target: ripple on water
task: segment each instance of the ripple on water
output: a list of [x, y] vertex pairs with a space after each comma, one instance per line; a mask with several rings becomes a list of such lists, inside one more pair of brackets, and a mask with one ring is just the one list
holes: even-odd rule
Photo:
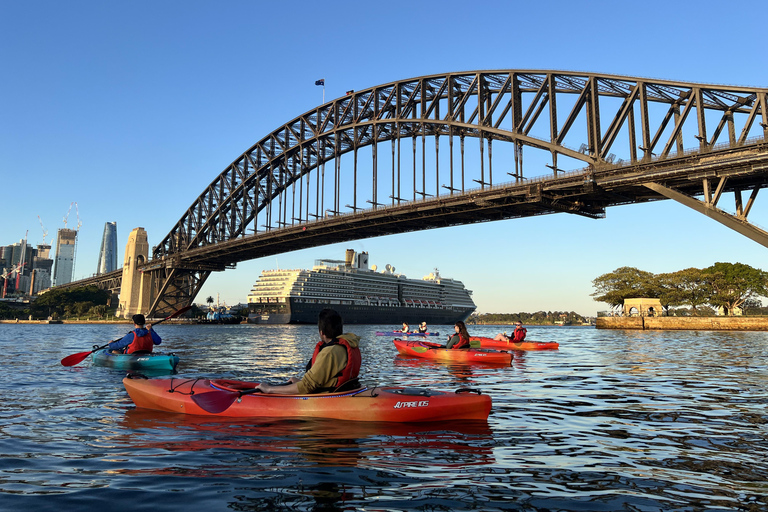
[[[529, 328], [529, 338], [561, 343], [558, 351], [518, 352], [509, 367], [444, 364], [398, 357], [391, 340], [372, 335], [388, 326], [352, 326], [363, 338], [363, 380], [370, 385], [405, 385], [450, 390], [468, 386], [493, 396], [493, 408], [487, 423], [404, 425], [312, 421], [224, 420], [190, 417], [136, 409], [121, 386], [122, 372], [83, 364], [70, 368], [61, 367], [60, 358], [122, 336], [125, 326], [42, 326], [2, 325], [0, 331], [7, 347], [6, 362], [0, 369], [0, 509], [42, 511], [109, 505], [115, 510], [187, 510], [191, 504], [205, 510], [574, 510], [765, 510], [768, 506], [767, 424], [768, 333], [598, 331], [590, 328]], [[302, 371], [315, 343], [315, 326], [161, 326], [162, 348], [180, 355], [179, 377], [212, 376], [279, 382]], [[492, 335], [505, 328], [476, 327], [471, 334]]]

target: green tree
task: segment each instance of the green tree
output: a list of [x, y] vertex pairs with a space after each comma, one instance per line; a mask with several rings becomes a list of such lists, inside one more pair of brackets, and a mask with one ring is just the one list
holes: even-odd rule
[[745, 264], [718, 262], [703, 270], [708, 286], [712, 288], [709, 303], [715, 307], [722, 307], [726, 310], [728, 315], [733, 315], [734, 310], [741, 307], [747, 300], [768, 295], [768, 273]]
[[707, 277], [701, 269], [693, 268], [689, 268], [675, 272], [660, 274], [656, 277], [661, 288], [660, 300], [664, 306], [690, 306], [693, 315], [699, 315], [699, 309], [709, 302], [709, 298], [712, 293]]
[[39, 318], [44, 318], [48, 316], [53, 316], [56, 312], [60, 315], [69, 316], [80, 315], [76, 306], [79, 303], [91, 303], [87, 309], [83, 310], [83, 314], [91, 307], [95, 305], [107, 305], [111, 295], [109, 291], [101, 290], [95, 285], [70, 289], [53, 289], [39, 296], [31, 306], [33, 315]]
[[602, 275], [593, 280], [593, 285], [596, 290], [592, 295], [595, 301], [604, 302], [612, 306], [622, 305], [626, 298], [659, 298], [662, 290], [657, 278], [654, 274], [631, 267], [621, 267], [613, 271]]

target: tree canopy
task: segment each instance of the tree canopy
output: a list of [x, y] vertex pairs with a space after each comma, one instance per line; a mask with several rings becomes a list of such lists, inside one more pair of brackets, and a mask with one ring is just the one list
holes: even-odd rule
[[655, 275], [649, 272], [643, 271], [633, 267], [620, 267], [612, 272], [604, 274], [593, 280], [593, 284], [596, 290], [592, 295], [596, 301], [605, 302], [613, 306], [621, 305], [628, 298], [659, 298], [661, 292]]
[[719, 262], [705, 269], [690, 268], [669, 273], [655, 274], [630, 267], [621, 267], [613, 271], [602, 275], [592, 281], [596, 291], [592, 295], [596, 301], [605, 302], [613, 306], [622, 305], [625, 299], [634, 298], [659, 298], [664, 307], [677, 306], [690, 306], [694, 313], [708, 305], [715, 308], [723, 307], [729, 316], [737, 309], [746, 305], [753, 307], [761, 302], [757, 299], [768, 295], [768, 273], [745, 264]]

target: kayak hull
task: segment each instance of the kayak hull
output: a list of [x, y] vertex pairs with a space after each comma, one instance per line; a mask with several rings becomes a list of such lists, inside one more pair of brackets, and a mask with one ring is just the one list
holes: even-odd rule
[[129, 375], [122, 382], [137, 407], [177, 413], [208, 416], [247, 418], [321, 418], [342, 420], [415, 423], [422, 422], [460, 420], [487, 420], [491, 407], [491, 396], [468, 391], [446, 392], [418, 388], [386, 387], [363, 388], [341, 393], [323, 393], [308, 395], [247, 394], [234, 401], [230, 407], [217, 414], [211, 413], [198, 406], [192, 399], [192, 395], [220, 391], [239, 391], [252, 389], [259, 383], [228, 380], [211, 380], [203, 378], [161, 378], [149, 379]]
[[126, 370], [162, 370], [175, 371], [179, 361], [179, 357], [174, 354], [161, 353], [139, 354], [114, 354], [105, 349], [100, 351], [94, 352], [91, 356], [93, 365]]
[[399, 353], [405, 356], [417, 357], [441, 361], [469, 363], [497, 364], [510, 365], [514, 356], [511, 353], [497, 350], [477, 349], [473, 348], [467, 349], [449, 349], [443, 348], [438, 344], [423, 341], [396, 339], [393, 341]]
[[411, 336], [418, 336], [422, 337], [429, 336], [438, 336], [440, 332], [432, 332], [422, 333], [416, 332], [410, 333], [406, 333], [395, 331], [387, 331], [385, 332], [375, 332], [376, 336], [392, 336], [396, 337], [401, 336], [405, 337], [406, 336], [410, 337]]
[[555, 350], [559, 349], [559, 344], [556, 342], [550, 342], [524, 341], [517, 343], [499, 340], [495, 340], [491, 338], [473, 336], [469, 338], [473, 347], [478, 341], [480, 348], [485, 348], [501, 350], [522, 350], [526, 351], [533, 350]]

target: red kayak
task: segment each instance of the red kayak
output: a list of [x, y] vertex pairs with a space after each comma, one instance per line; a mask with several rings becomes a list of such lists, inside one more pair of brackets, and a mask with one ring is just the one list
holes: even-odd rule
[[550, 342], [524, 341], [517, 343], [484, 337], [472, 336], [470, 340], [472, 347], [478, 346], [481, 348], [508, 350], [557, 350], [560, 345], [556, 342]]
[[187, 378], [168, 378], [148, 379], [141, 376], [130, 375], [123, 379], [124, 386], [137, 407], [184, 414], [249, 418], [323, 418], [343, 420], [392, 422], [421, 422], [463, 420], [487, 420], [491, 407], [491, 397], [476, 390], [460, 389], [455, 392], [444, 392], [420, 388], [382, 387], [362, 388], [344, 392], [303, 395], [288, 395], [253, 393], [258, 383], [223, 379]]
[[393, 341], [399, 353], [403, 355], [443, 361], [510, 365], [513, 357], [511, 353], [503, 351], [471, 348], [467, 349], [447, 349], [440, 344], [423, 341], [395, 339]]

